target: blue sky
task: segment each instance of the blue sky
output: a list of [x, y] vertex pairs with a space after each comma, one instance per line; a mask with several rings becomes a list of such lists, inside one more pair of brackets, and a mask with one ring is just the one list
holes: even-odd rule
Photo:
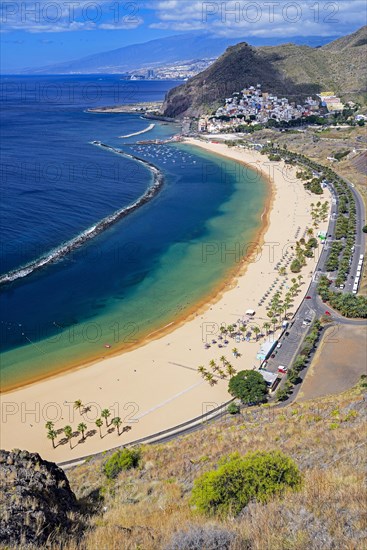
[[78, 58], [91, 54], [182, 32], [195, 31], [211, 32], [215, 35], [233, 37], [251, 42], [251, 37], [281, 37], [290, 42], [293, 36], [340, 36], [352, 32], [366, 23], [366, 0], [336, 0], [332, 1], [300, 0], [293, 2], [289, 0], [216, 0], [212, 1], [198, 0], [142, 0], [132, 1], [98, 0], [94, 1], [84, 0], [23, 0], [18, 2], [0, 0], [1, 42], [1, 72], [9, 72], [26, 67], [35, 67]]

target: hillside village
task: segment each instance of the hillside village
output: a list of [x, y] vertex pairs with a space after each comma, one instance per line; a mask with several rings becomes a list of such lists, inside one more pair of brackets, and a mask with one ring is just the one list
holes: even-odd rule
[[202, 116], [199, 120], [198, 128], [199, 132], [215, 133], [223, 131], [233, 130], [239, 127], [243, 130], [246, 126], [250, 128], [259, 125], [272, 125], [272, 121], [278, 123], [307, 122], [307, 118], [310, 123], [315, 122], [315, 117], [327, 117], [334, 113], [340, 112], [346, 109], [353, 109], [356, 105], [350, 101], [345, 105], [341, 102], [340, 98], [335, 96], [334, 92], [324, 92], [317, 95], [315, 99], [309, 95], [302, 105], [271, 93], [263, 91], [261, 84], [244, 88], [241, 92], [234, 92], [231, 97], [226, 98], [224, 105], [216, 110], [215, 114]]
[[[283, 97], [278, 96], [262, 90], [262, 84], [251, 86], [233, 94], [225, 100], [225, 104], [217, 109], [214, 115], [201, 117], [198, 126], [199, 132], [207, 132], [212, 133], [235, 128], [242, 124], [246, 124], [251, 127], [259, 124], [268, 125], [272, 121], [289, 123], [293, 121], [305, 120], [313, 115], [317, 117], [343, 110], [344, 106], [339, 97], [334, 96], [334, 92], [325, 92], [317, 95], [315, 100], [312, 96], [307, 97], [302, 105]], [[350, 108], [354, 106], [349, 103], [346, 107]], [[315, 120], [310, 118], [310, 122]]]

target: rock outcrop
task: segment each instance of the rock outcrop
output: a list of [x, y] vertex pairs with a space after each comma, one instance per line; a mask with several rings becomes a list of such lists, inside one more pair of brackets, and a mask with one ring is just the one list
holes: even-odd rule
[[70, 513], [78, 511], [76, 498], [63, 471], [56, 464], [44, 460], [36, 453], [17, 450], [11, 452], [0, 450], [0, 544], [33, 544], [37, 546], [45, 543], [50, 536], [74, 527], [70, 518]]

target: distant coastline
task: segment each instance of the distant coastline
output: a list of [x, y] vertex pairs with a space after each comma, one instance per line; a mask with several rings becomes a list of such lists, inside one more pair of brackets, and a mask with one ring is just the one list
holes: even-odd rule
[[157, 101], [153, 102], [138, 102], [140, 103], [121, 105], [105, 106], [87, 109], [87, 112], [94, 113], [100, 113], [104, 114], [113, 113], [133, 113], [144, 114], [150, 112], [155, 112], [159, 114], [163, 105], [163, 101]]

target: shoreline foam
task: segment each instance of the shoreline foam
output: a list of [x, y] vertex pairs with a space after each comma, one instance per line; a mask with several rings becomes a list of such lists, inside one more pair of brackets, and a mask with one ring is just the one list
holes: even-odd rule
[[162, 172], [155, 165], [150, 162], [108, 145], [98, 142], [91, 143], [114, 153], [135, 161], [149, 168], [153, 176], [153, 183], [147, 189], [135, 202], [120, 209], [101, 220], [75, 237], [53, 249], [41, 257], [5, 274], [0, 276], [0, 286], [24, 277], [61, 259], [101, 233], [145, 204], [155, 197], [163, 187], [164, 179]]

